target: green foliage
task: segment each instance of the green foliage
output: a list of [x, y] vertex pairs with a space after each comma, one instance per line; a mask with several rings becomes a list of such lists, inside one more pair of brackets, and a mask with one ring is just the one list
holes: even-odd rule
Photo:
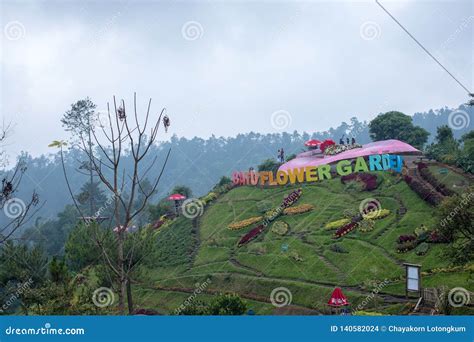
[[171, 191], [172, 194], [178, 193], [179, 194], [186, 196], [186, 198], [191, 198], [192, 196], [192, 191], [188, 186], [182, 185], [177, 185], [179, 186], [175, 186]]
[[210, 315], [244, 315], [247, 309], [247, 303], [241, 299], [237, 294], [224, 294], [218, 296], [211, 302], [208, 308], [207, 313]]
[[220, 187], [228, 184], [232, 184], [232, 182], [231, 178], [230, 178], [226, 176], [222, 176], [216, 186], [216, 187]]
[[147, 208], [150, 220], [153, 221], [159, 220], [161, 216], [168, 214], [174, 214], [174, 206], [170, 201], [166, 199], [161, 199], [156, 205], [150, 204]]
[[65, 255], [67, 262], [72, 270], [79, 271], [85, 267], [91, 265], [97, 265], [101, 260], [101, 255], [99, 246], [97, 246], [94, 240], [96, 237], [105, 246], [107, 250], [111, 250], [113, 243], [113, 234], [111, 230], [101, 229], [95, 224], [81, 224], [74, 228], [69, 235], [68, 239], [65, 246]]
[[257, 166], [258, 171], [267, 171], [276, 172], [278, 169], [280, 165], [278, 162], [273, 159], [267, 159]]
[[456, 195], [445, 199], [438, 208], [437, 215], [439, 221], [438, 226], [440, 234], [452, 242], [452, 246], [446, 250], [446, 254], [454, 263], [459, 264], [465, 263], [474, 259], [474, 224], [474, 207], [472, 203], [474, 200], [474, 187], [470, 187], [467, 193], [462, 195]]
[[370, 135], [373, 141], [392, 139], [402, 140], [402, 141], [421, 149], [426, 142], [429, 134], [429, 132], [422, 128], [413, 125], [411, 117], [400, 112], [392, 111], [379, 115], [369, 123], [369, 129]]
[[68, 269], [64, 260], [62, 259], [58, 260], [58, 259], [55, 255], [50, 262], [49, 267], [49, 273], [52, 281], [56, 283], [60, 283], [65, 282], [68, 278]]
[[437, 128], [436, 143], [430, 144], [427, 148], [426, 153], [427, 157], [440, 161], [447, 164], [455, 164], [459, 154], [459, 143], [454, 138], [452, 130], [449, 126], [444, 125]]

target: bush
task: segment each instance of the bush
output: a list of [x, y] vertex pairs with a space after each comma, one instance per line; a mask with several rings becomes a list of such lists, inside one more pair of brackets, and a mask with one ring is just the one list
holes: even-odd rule
[[422, 242], [424, 243], [419, 244], [417, 248], [415, 249], [415, 253], [420, 256], [423, 255], [424, 255], [428, 252], [429, 248], [430, 247], [428, 243]]
[[214, 299], [208, 307], [207, 314], [212, 315], [244, 315], [247, 309], [247, 303], [241, 299], [237, 294], [223, 294]]

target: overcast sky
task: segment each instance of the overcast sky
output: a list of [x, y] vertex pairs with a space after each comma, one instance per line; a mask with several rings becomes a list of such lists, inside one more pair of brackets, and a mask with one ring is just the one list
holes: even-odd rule
[[[309, 132], [325, 130], [355, 115], [368, 121], [380, 112], [398, 109], [408, 114], [444, 106], [455, 107], [467, 101], [467, 94], [417, 46], [374, 2], [328, 1], [297, 2], [243, 1], [224, 2], [134, 1], [113, 2], [109, 1], [1, 1], [1, 90], [0, 109], [2, 121], [16, 123], [7, 148], [10, 156], [25, 150], [35, 155], [49, 151], [47, 146], [52, 140], [66, 137], [58, 120], [74, 101], [88, 96], [103, 110], [114, 94], [130, 103], [134, 90], [138, 93], [139, 109], [144, 109], [149, 97], [153, 98], [152, 112], [166, 107], [172, 122], [171, 134], [188, 137], [228, 136], [251, 131], [268, 132], [303, 130]], [[382, 1], [383, 4], [471, 90], [473, 85], [474, 14], [472, 1]]]

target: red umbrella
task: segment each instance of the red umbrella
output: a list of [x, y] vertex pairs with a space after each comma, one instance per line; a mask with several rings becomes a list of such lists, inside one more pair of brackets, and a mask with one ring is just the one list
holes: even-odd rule
[[168, 197], [168, 200], [175, 200], [173, 201], [185, 200], [186, 198], [187, 197], [178, 193], [175, 194], [173, 194]]
[[173, 194], [168, 197], [168, 200], [173, 200], [175, 203], [175, 211], [177, 216], [179, 216], [179, 201], [187, 199], [185, 198], [187, 197], [178, 193], [175, 194]]
[[322, 142], [316, 139], [311, 139], [311, 140], [306, 141], [304, 145], [308, 147], [315, 147], [319, 145]]
[[349, 303], [347, 299], [343, 293], [341, 289], [342, 288], [336, 287], [333, 292], [330, 299], [329, 298], [328, 305], [330, 306], [337, 307], [349, 305]]

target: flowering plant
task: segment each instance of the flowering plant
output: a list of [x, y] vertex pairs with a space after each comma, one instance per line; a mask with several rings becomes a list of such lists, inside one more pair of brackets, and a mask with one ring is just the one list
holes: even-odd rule
[[259, 216], [255, 217], [251, 217], [241, 221], [230, 223], [232, 224], [229, 224], [228, 228], [232, 230], [238, 230], [253, 224], [262, 220], [262, 216]]
[[285, 208], [283, 212], [284, 215], [291, 215], [303, 213], [310, 211], [314, 209], [314, 206], [310, 204], [304, 204], [297, 206], [293, 207]]
[[356, 223], [358, 222], [350, 222], [337, 230], [335, 233], [335, 237], [338, 238], [339, 238], [347, 234], [356, 228], [358, 224]]
[[265, 228], [266, 227], [262, 224], [261, 224], [251, 230], [245, 235], [241, 238], [238, 244], [240, 246], [241, 246], [249, 242], [257, 237]]

